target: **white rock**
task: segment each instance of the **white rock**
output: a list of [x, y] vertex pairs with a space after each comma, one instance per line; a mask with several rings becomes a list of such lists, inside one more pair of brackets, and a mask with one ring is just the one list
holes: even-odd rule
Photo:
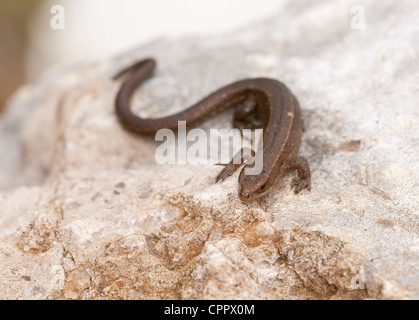
[[[351, 28], [351, 1], [291, 2], [276, 16], [228, 36], [157, 41], [112, 59], [94, 64], [74, 65], [52, 71], [36, 82], [21, 89], [11, 101], [0, 125], [1, 138], [0, 251], [0, 299], [58, 298], [107, 299], [121, 298], [224, 299], [290, 299], [419, 298], [419, 281], [418, 150], [419, 122], [417, 102], [419, 98], [418, 70], [419, 30], [417, 26], [419, 4], [405, 0], [394, 6], [388, 1], [362, 1], [365, 10], [366, 28], [358, 31]], [[110, 80], [116, 71], [136, 60], [153, 55], [160, 62], [156, 76], [139, 89], [132, 102], [139, 114], [157, 116], [177, 112], [219, 87], [241, 78], [263, 76], [280, 79], [292, 89], [302, 105], [305, 127], [300, 153], [308, 158], [312, 171], [312, 190], [295, 195], [289, 187], [293, 175], [287, 175], [265, 199], [246, 205], [237, 198], [237, 174], [220, 184], [213, 183], [219, 166], [157, 166], [154, 161], [155, 142], [149, 138], [134, 136], [122, 130], [114, 114], [114, 98], [121, 83]], [[206, 128], [230, 126], [229, 116], [223, 115], [202, 126]]]

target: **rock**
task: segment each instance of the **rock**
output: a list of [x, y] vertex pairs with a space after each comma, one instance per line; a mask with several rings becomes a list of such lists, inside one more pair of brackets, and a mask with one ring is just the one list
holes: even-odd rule
[[[416, 102], [419, 98], [418, 71], [419, 30], [416, 23], [419, 4], [406, 0], [393, 7], [392, 1], [364, 1], [365, 29], [351, 28], [351, 1], [314, 3], [310, 1], [290, 2], [270, 19], [223, 37], [161, 39], [106, 61], [65, 66], [52, 70], [36, 82], [24, 87], [13, 97], [1, 121], [0, 169], [0, 299], [405, 299], [419, 298], [419, 283], [418, 148], [419, 122]], [[243, 205], [237, 197], [237, 174], [216, 185], [214, 179], [220, 168], [212, 165], [157, 165], [154, 158], [156, 143], [153, 139], [131, 135], [121, 128], [114, 113], [114, 98], [121, 83], [110, 79], [121, 68], [146, 56], [155, 56], [159, 64], [156, 75], [139, 89], [133, 100], [134, 109], [143, 116], [160, 116], [179, 111], [221, 86], [241, 78], [263, 76], [280, 79], [290, 87], [300, 101], [305, 127], [300, 153], [309, 159], [312, 171], [312, 190], [295, 195], [289, 188], [293, 174], [283, 177], [275, 190], [262, 200]], [[203, 124], [203, 128], [230, 126], [231, 111]]]

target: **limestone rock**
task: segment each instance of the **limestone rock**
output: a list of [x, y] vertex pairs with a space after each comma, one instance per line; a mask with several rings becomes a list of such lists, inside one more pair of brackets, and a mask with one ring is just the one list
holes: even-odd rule
[[[352, 29], [351, 1], [324, 1], [320, 3], [308, 1], [290, 1], [272, 18], [223, 37], [161, 39], [111, 59], [56, 68], [37, 81], [24, 87], [12, 98], [0, 124], [0, 299], [348, 299], [371, 298], [375, 299], [419, 298], [419, 244], [418, 141], [419, 131], [418, 102], [419, 29], [417, 25], [419, 4], [412, 1], [364, 1], [365, 30]], [[242, 204], [237, 196], [237, 173], [220, 184], [213, 183], [219, 167], [211, 165], [157, 165], [153, 156], [157, 144], [153, 139], [132, 135], [121, 129], [114, 112], [114, 98], [121, 83], [110, 79], [119, 69], [149, 55], [155, 57], [159, 64], [156, 75], [139, 89], [133, 100], [134, 109], [141, 115], [154, 117], [177, 112], [221, 86], [242, 78], [261, 76], [276, 78], [286, 83], [300, 100], [305, 126], [300, 153], [309, 159], [312, 171], [312, 190], [295, 195], [289, 187], [293, 174], [285, 176], [267, 197], [250, 204]], [[203, 129], [230, 127], [231, 113], [227, 112], [204, 124]]]

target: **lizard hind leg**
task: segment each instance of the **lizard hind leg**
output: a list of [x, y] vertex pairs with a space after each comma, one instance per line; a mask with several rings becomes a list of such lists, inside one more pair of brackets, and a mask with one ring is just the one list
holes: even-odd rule
[[241, 131], [246, 128], [247, 129], [254, 129], [261, 128], [262, 124], [257, 117], [257, 99], [253, 94], [249, 94], [246, 100], [236, 106], [234, 113], [234, 118], [233, 122], [235, 128], [237, 128]]

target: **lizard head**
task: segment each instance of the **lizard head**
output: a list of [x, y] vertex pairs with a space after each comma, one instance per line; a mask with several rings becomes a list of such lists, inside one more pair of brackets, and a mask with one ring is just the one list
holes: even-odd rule
[[275, 182], [271, 179], [269, 175], [263, 173], [258, 175], [247, 175], [243, 172], [246, 170], [242, 170], [239, 177], [239, 197], [242, 202], [250, 202], [263, 196], [269, 191], [271, 187]]

